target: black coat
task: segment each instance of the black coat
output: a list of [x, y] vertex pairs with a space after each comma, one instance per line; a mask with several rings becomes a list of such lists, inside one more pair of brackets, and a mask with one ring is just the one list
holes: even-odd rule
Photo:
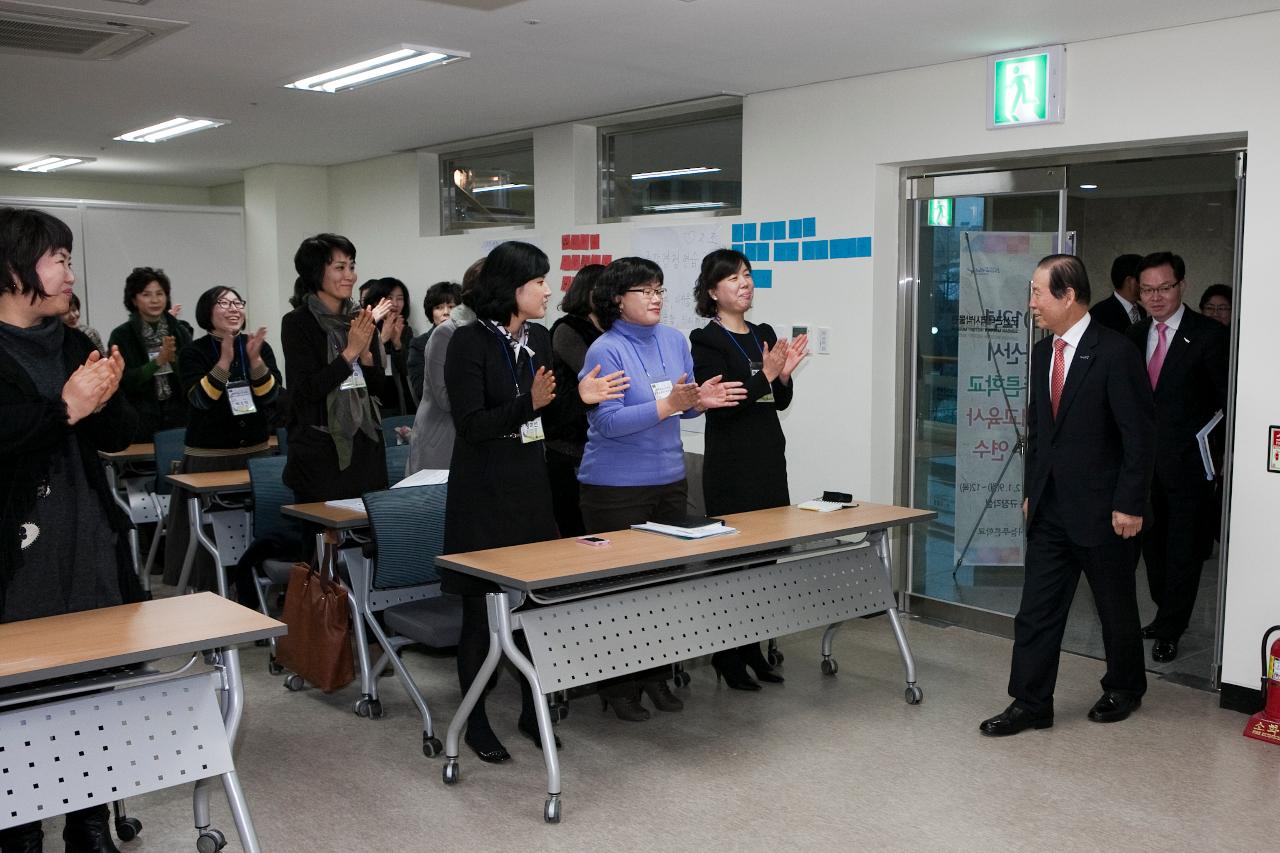
[[[1090, 309], [1092, 319], [1115, 331], [1123, 334], [1127, 332], [1132, 324], [1131, 318], [1113, 294], [1093, 305]], [[1147, 317], [1145, 310], [1141, 306], [1137, 306], [1141, 318]]]
[[[695, 377], [699, 384], [720, 374], [724, 381], [742, 381], [749, 395], [737, 406], [707, 411], [703, 474], [703, 488], [707, 513], [713, 515], [750, 511], [790, 504], [785, 455], [786, 442], [777, 413], [791, 405], [795, 383], [768, 382], [761, 371], [752, 376], [749, 361], [763, 360], [759, 344], [776, 345], [777, 337], [771, 326], [748, 324], [752, 334], [730, 336], [728, 330], [712, 322], [690, 334]], [[773, 394], [775, 403], [757, 402], [769, 393]]]
[[1111, 515], [1113, 511], [1139, 516], [1145, 515], [1154, 459], [1154, 410], [1150, 386], [1140, 357], [1122, 335], [1091, 321], [1072, 356], [1055, 421], [1050, 404], [1049, 385], [1053, 336], [1046, 337], [1033, 346], [1030, 371], [1030, 400], [1028, 408], [1025, 496], [1030, 502], [1026, 528], [1030, 530], [1050, 476], [1068, 537], [1077, 545], [1094, 548], [1115, 536]]
[[[458, 328], [449, 343], [443, 372], [456, 432], [451, 461], [444, 536], [444, 553], [458, 553], [558, 538], [545, 459], [545, 441], [523, 443], [519, 436], [520, 426], [535, 417], [530, 391], [532, 374], [539, 367], [551, 367], [551, 338], [545, 327], [529, 323], [528, 347], [535, 353], [531, 360], [523, 351], [513, 366], [521, 388], [518, 396], [507, 342], [482, 320]], [[494, 584], [446, 570], [441, 572], [443, 591], [461, 594], [477, 594], [494, 590]], [[559, 408], [555, 403], [537, 413], [545, 420]], [[565, 389], [558, 389], [557, 403], [566, 396]]]
[[[19, 530], [34, 507], [38, 485], [50, 467], [52, 455], [59, 452], [70, 430], [76, 436], [86, 479], [98, 496], [102, 510], [117, 535], [117, 553], [100, 555], [116, 561], [122, 601], [129, 602], [142, 600], [144, 596], [133, 568], [127, 533], [133, 524], [113, 499], [98, 452], [120, 450], [127, 446], [136, 428], [139, 416], [118, 391], [101, 411], [69, 426], [66, 405], [60, 400], [46, 400], [37, 391], [26, 371], [5, 351], [0, 348], [0, 613], [8, 580], [21, 562]], [[69, 329], [63, 337], [62, 356], [67, 377], [96, 349], [86, 335]]]
[[[187, 447], [207, 449], [231, 449], [253, 447], [267, 441], [270, 437], [272, 409], [282, 384], [281, 375], [269, 343], [262, 343], [261, 357], [269, 373], [259, 381], [254, 383], [242, 361], [241, 343], [236, 341], [234, 358], [229, 372], [231, 381], [248, 380], [252, 385], [256, 412], [246, 415], [233, 415], [223, 383], [210, 375], [221, 356], [221, 343], [209, 334], [183, 348], [179, 355], [180, 380], [190, 406], [185, 443]], [[202, 383], [205, 379], [219, 396], [212, 398]]]
[[[352, 366], [339, 355], [330, 358], [326, 334], [305, 304], [285, 315], [281, 325], [281, 339], [293, 417], [290, 428], [288, 458], [282, 479], [294, 492], [299, 503], [359, 497], [366, 492], [386, 488], [389, 481], [381, 432], [375, 441], [359, 432], [354, 438], [351, 464], [344, 470], [339, 470], [337, 452], [330, 435], [316, 427], [327, 427], [326, 400], [328, 394], [352, 374]], [[378, 355], [378, 348], [374, 346], [374, 365], [362, 370], [370, 395], [379, 396], [387, 385]]]
[[[1204, 483], [1205, 477], [1196, 435], [1219, 409], [1226, 411], [1228, 387], [1229, 341], [1225, 326], [1188, 308], [1184, 312], [1176, 333], [1170, 336], [1167, 352], [1154, 393], [1155, 413], [1156, 476], [1163, 483], [1172, 487], [1185, 478]], [[1150, 317], [1129, 329], [1128, 336], [1139, 349], [1145, 363], [1148, 334], [1154, 321]], [[1215, 430], [1219, 435], [1225, 428], [1220, 424]]]
[[[121, 393], [137, 413], [137, 424], [131, 439], [135, 442], [151, 442], [156, 431], [187, 426], [188, 406], [180, 381], [180, 358], [172, 364], [173, 372], [165, 377], [172, 394], [164, 401], [157, 399], [155, 390], [156, 366], [150, 358], [141, 333], [141, 318], [135, 313], [131, 313], [130, 320], [115, 328], [110, 334], [108, 346], [117, 346], [125, 363], [125, 371], [121, 381]], [[175, 353], [180, 353], [192, 340], [187, 326], [170, 317], [167, 322], [175, 341]]]

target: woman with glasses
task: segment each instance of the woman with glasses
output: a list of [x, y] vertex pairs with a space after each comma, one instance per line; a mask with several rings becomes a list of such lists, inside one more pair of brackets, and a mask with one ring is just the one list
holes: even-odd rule
[[[704, 257], [694, 291], [697, 313], [712, 320], [690, 334], [695, 379], [703, 380], [715, 376], [742, 382], [747, 393], [741, 406], [707, 412], [702, 490], [709, 516], [790, 505], [785, 455], [786, 442], [777, 413], [790, 405], [793, 395], [792, 374], [807, 354], [807, 335], [801, 335], [793, 341], [779, 340], [770, 325], [749, 323], [744, 316], [753, 304], [754, 285], [750, 263], [742, 253], [721, 248]], [[783, 681], [766, 660], [757, 642], [713, 654], [711, 664], [731, 689], [761, 690], [758, 680], [775, 684]], [[748, 674], [747, 667], [755, 672], [755, 680]]]
[[[722, 382], [718, 375], [699, 383], [693, 380], [694, 364], [682, 333], [660, 322], [664, 293], [662, 269], [650, 260], [626, 256], [609, 263], [593, 289], [591, 304], [603, 333], [587, 350], [584, 365], [600, 365], [604, 373], [624, 372], [631, 384], [621, 399], [602, 402], [588, 412], [588, 436], [578, 474], [583, 524], [589, 534], [616, 531], [637, 523], [683, 521], [687, 515], [685, 470], [679, 422], [712, 409], [735, 406], [746, 396], [741, 381]], [[605, 708], [611, 703], [618, 718], [634, 722], [648, 719], [650, 713], [639, 703], [643, 692], [660, 711], [678, 711], [684, 706], [668, 687], [669, 668], [664, 667], [601, 683], [598, 690]]]
[[[264, 327], [251, 334], [244, 333], [246, 303], [235, 289], [217, 285], [201, 295], [196, 305], [195, 321], [207, 333], [187, 345], [178, 353], [179, 377], [190, 409], [180, 473], [194, 473], [245, 469], [250, 458], [269, 454], [270, 412], [281, 386], [280, 373]], [[166, 525], [165, 584], [177, 584], [190, 540], [187, 495], [175, 488]], [[198, 589], [216, 589], [213, 560], [205, 549], [197, 547], [190, 582]], [[241, 600], [257, 605], [251, 591], [241, 590]]]
[[1202, 295], [1199, 302], [1199, 309], [1202, 314], [1216, 320], [1225, 326], [1230, 327], [1232, 322], [1232, 288], [1224, 284], [1213, 284], [1208, 287]]

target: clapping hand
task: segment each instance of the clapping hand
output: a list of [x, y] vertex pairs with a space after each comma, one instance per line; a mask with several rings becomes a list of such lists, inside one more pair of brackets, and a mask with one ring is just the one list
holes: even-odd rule
[[782, 373], [787, 359], [789, 348], [786, 340], [776, 341], [772, 349], [767, 342], [762, 343], [762, 371], [767, 379], [771, 384]]
[[555, 375], [544, 366], [538, 368], [533, 380], [531, 391], [533, 410], [538, 411], [550, 404], [555, 398]]
[[384, 345], [390, 345], [398, 349], [398, 344], [405, 325], [405, 321], [402, 315], [397, 312], [390, 315], [383, 323], [381, 333], [381, 339]]
[[245, 352], [250, 364], [250, 369], [255, 369], [262, 364], [262, 357], [261, 353], [267, 332], [267, 328], [264, 326], [258, 328], [256, 332], [252, 335], [247, 337], [245, 344]]
[[378, 323], [382, 322], [394, 309], [394, 305], [391, 299], [384, 297], [372, 309], [373, 319]]
[[737, 381], [723, 382], [721, 376], [714, 376], [697, 387], [698, 395], [697, 407], [701, 412], [710, 409], [736, 406], [748, 396], [742, 382]]
[[235, 336], [231, 334], [224, 334], [220, 342], [219, 358], [216, 366], [225, 372], [229, 372], [231, 366], [234, 360], [234, 342]]
[[93, 351], [82, 365], [75, 370], [63, 386], [62, 397], [68, 413], [68, 422], [72, 425], [101, 409], [117, 389], [123, 370], [123, 362], [114, 346], [112, 356], [104, 359], [98, 351]]
[[658, 401], [658, 412], [663, 419], [683, 412], [698, 405], [699, 394], [697, 383], [687, 383], [688, 374], [684, 373], [674, 385], [667, 397]]
[[352, 320], [347, 337], [347, 345], [342, 354], [346, 361], [352, 362], [361, 357], [367, 352], [376, 327], [373, 310], [366, 308], [358, 311]]
[[785, 362], [780, 375], [781, 379], [785, 383], [789, 382], [794, 371], [808, 355], [808, 338], [807, 333], [798, 336], [790, 342], [786, 355]]
[[626, 376], [624, 371], [620, 370], [601, 377], [602, 366], [598, 364], [578, 383], [578, 393], [583, 403], [590, 406], [604, 401], [621, 399], [630, 386], [629, 380]]
[[176, 355], [176, 341], [175, 336], [164, 336], [161, 348], [155, 360], [157, 364], [161, 366], [172, 363]]

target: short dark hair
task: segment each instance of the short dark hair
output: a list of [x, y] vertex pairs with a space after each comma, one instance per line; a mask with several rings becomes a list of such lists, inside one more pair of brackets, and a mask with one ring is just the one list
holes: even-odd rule
[[227, 293], [233, 294], [237, 300], [244, 301], [242, 296], [234, 288], [227, 286], [216, 286], [203, 292], [197, 302], [194, 315], [197, 325], [207, 332], [213, 333], [212, 312], [215, 304]]
[[1199, 304], [1199, 308], [1203, 311], [1209, 299], [1216, 296], [1221, 297], [1226, 300], [1229, 305], [1233, 305], [1233, 291], [1231, 287], [1225, 284], [1217, 283], [1209, 286], [1200, 297]]
[[297, 275], [290, 303], [294, 308], [302, 306], [307, 296], [320, 290], [325, 270], [335, 251], [340, 251], [353, 260], [356, 258], [356, 248], [345, 236], [329, 233], [323, 233], [303, 240], [294, 256], [294, 265]]
[[481, 257], [472, 263], [463, 274], [461, 285], [461, 293], [460, 302], [465, 302], [465, 296], [474, 286], [484, 268], [485, 261], [485, 257]]
[[585, 318], [592, 313], [591, 295], [596, 283], [607, 267], [600, 264], [588, 264], [578, 270], [558, 307], [564, 314], [581, 318]]
[[132, 313], [138, 313], [134, 300], [140, 294], [154, 281], [160, 285], [166, 297], [165, 311], [170, 308], [171, 284], [169, 278], [161, 268], [141, 267], [135, 267], [126, 279], [123, 302], [126, 310]]
[[[77, 310], [81, 310], [81, 302], [78, 296], [73, 292], [69, 298], [69, 303], [71, 308]], [[1201, 305], [1203, 306], [1204, 303], [1203, 298]]]
[[462, 293], [462, 288], [459, 284], [449, 281], [442, 281], [434, 284], [429, 287], [424, 298], [423, 306], [428, 322], [434, 324], [434, 310], [441, 305], [456, 305], [461, 301]]
[[1181, 282], [1185, 280], [1185, 274], [1186, 270], [1184, 261], [1180, 256], [1168, 251], [1162, 251], [1149, 254], [1142, 258], [1138, 271], [1138, 276], [1144, 271], [1166, 265], [1170, 265], [1177, 281]]
[[719, 282], [737, 273], [744, 265], [749, 272], [752, 268], [744, 253], [730, 249], [716, 249], [702, 259], [701, 270], [694, 287], [695, 309], [699, 316], [710, 318], [718, 314], [718, 306], [711, 296], [711, 292]]
[[602, 330], [608, 330], [621, 315], [620, 300], [623, 294], [632, 288], [652, 282], [663, 284], [663, 272], [657, 264], [650, 260], [638, 257], [624, 257], [613, 260], [601, 275], [592, 292], [593, 309]]
[[43, 211], [25, 208], [0, 207], [0, 269], [4, 274], [0, 286], [0, 293], [27, 294], [32, 305], [47, 298], [36, 272], [36, 265], [47, 253], [62, 250], [70, 252], [72, 248], [72, 232], [64, 222]]
[[407, 323], [410, 318], [411, 309], [409, 292], [405, 284], [394, 276], [368, 280], [361, 288], [362, 297], [361, 301], [364, 307], [374, 307], [382, 298], [389, 298], [396, 289], [400, 290], [404, 304], [401, 315]]
[[465, 305], [473, 310], [478, 318], [506, 324], [516, 312], [516, 290], [528, 282], [546, 275], [550, 268], [547, 256], [537, 246], [519, 241], [507, 241], [495, 247], [487, 256], [473, 288], [462, 297]]
[[1127, 278], [1137, 278], [1139, 273], [1139, 267], [1143, 259], [1141, 255], [1133, 254], [1122, 254], [1114, 259], [1110, 271], [1110, 277], [1113, 289], [1119, 290]]
[[1082, 261], [1074, 255], [1060, 254], [1052, 254], [1042, 258], [1036, 269], [1047, 269], [1049, 276], [1049, 290], [1054, 297], [1060, 299], [1064, 297], [1068, 288], [1074, 291], [1076, 302], [1086, 307], [1091, 303], [1091, 290], [1087, 270]]

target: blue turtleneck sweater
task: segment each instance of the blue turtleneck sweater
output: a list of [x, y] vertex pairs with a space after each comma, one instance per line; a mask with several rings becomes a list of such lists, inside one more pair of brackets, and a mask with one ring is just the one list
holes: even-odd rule
[[[602, 486], [645, 486], [664, 485], [685, 479], [685, 472], [678, 417], [659, 419], [653, 384], [663, 382], [693, 381], [693, 365], [688, 344], [681, 332], [667, 325], [639, 325], [619, 319], [588, 348], [580, 379], [599, 363], [603, 375], [624, 369], [631, 386], [621, 400], [603, 402], [588, 413], [588, 439], [578, 476], [579, 482]], [[700, 413], [690, 409], [682, 417], [697, 417]]]

